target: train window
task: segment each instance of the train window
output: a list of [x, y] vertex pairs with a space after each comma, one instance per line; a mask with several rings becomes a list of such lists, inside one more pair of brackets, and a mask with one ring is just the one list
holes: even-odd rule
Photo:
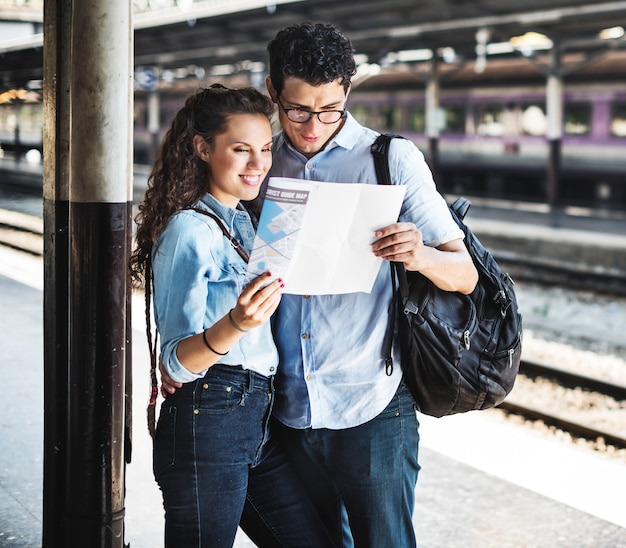
[[408, 130], [412, 132], [421, 133], [425, 133], [425, 107], [422, 105], [413, 105], [407, 108], [407, 114]]
[[476, 115], [476, 132], [478, 135], [485, 136], [499, 137], [504, 134], [503, 115], [504, 109], [502, 105], [498, 104], [484, 104], [477, 106]]
[[32, 104], [23, 104], [20, 108], [20, 126], [22, 130], [35, 133], [40, 133], [43, 126], [43, 109], [41, 103], [36, 103]]
[[393, 105], [385, 105], [378, 108], [378, 115], [373, 121], [373, 128], [382, 131], [401, 131], [401, 107]]
[[591, 130], [591, 103], [566, 103], [564, 107], [564, 131], [565, 135], [580, 136], [589, 135]]
[[3, 106], [0, 111], [0, 131], [5, 132], [14, 132], [18, 126], [21, 132], [25, 133], [40, 134], [43, 123], [43, 111], [41, 103], [27, 103], [23, 104], [15, 104]]
[[444, 116], [443, 115], [444, 125], [441, 129], [442, 133], [449, 134], [465, 134], [465, 109], [464, 105], [446, 105], [441, 108], [443, 108]]
[[612, 104], [611, 125], [611, 136], [621, 138], [626, 138], [626, 102], [616, 102]]
[[12, 105], [3, 105], [0, 109], [0, 131], [5, 132], [13, 132], [17, 124], [17, 117], [15, 111], [15, 107]]
[[545, 111], [545, 106], [542, 104], [526, 104], [522, 106], [522, 121], [521, 119], [522, 130], [524, 134], [534, 136], [543, 136], [546, 134], [547, 126], [547, 119]]
[[358, 122], [377, 131], [401, 131], [401, 124], [402, 116], [401, 107], [389, 105], [374, 107], [362, 105], [357, 105], [350, 108], [350, 111]]
[[350, 107], [350, 112], [359, 123], [367, 127], [371, 127], [372, 111], [371, 107], [363, 105], [358, 105]]

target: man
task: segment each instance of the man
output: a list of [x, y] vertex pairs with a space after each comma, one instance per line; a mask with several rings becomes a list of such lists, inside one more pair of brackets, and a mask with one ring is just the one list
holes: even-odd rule
[[[273, 324], [280, 357], [274, 413], [285, 446], [331, 532], [339, 529], [339, 504], [344, 504], [355, 545], [373, 547], [415, 546], [412, 518], [418, 469], [418, 428], [415, 403], [401, 379], [400, 367], [387, 376], [384, 365], [384, 341], [392, 292], [388, 263], [384, 262], [370, 294], [308, 296], [284, 295]], [[282, 131], [274, 139], [274, 163], [269, 175], [333, 182], [377, 184], [370, 147], [378, 134], [359, 125], [345, 109], [350, 89], [350, 80], [356, 71], [351, 42], [334, 27], [307, 23], [282, 30], [268, 46], [269, 72], [266, 82], [272, 100], [277, 104]], [[478, 277], [462, 241], [462, 235], [450, 216], [446, 204], [437, 192], [421, 153], [408, 141], [394, 140], [389, 154], [392, 182], [408, 186], [399, 222], [377, 232], [372, 252], [386, 260], [403, 262], [408, 271], [419, 271], [443, 289], [471, 293]], [[402, 363], [396, 351], [395, 363]]]
[[[421, 153], [409, 140], [393, 140], [389, 157], [392, 182], [408, 186], [399, 221], [376, 232], [372, 252], [385, 260], [371, 292], [320, 296], [284, 295], [272, 324], [280, 355], [274, 411], [276, 430], [334, 539], [341, 539], [343, 515], [347, 545], [351, 536], [356, 547], [397, 548], [416, 546], [412, 521], [414, 494], [418, 473], [418, 424], [414, 400], [402, 380], [401, 367], [395, 367], [389, 376], [385, 370], [384, 350], [392, 293], [388, 261], [402, 261], [408, 271], [419, 271], [442, 289], [470, 294], [477, 281], [477, 273], [462, 241], [463, 235], [452, 219]], [[274, 137], [273, 166], [269, 175], [332, 182], [378, 184], [370, 148], [378, 133], [359, 125], [345, 108], [356, 69], [351, 42], [331, 25], [305, 23], [281, 30], [268, 45], [269, 73], [266, 82], [270, 96], [277, 105], [282, 130]], [[394, 364], [400, 364], [399, 345], [394, 343]]]

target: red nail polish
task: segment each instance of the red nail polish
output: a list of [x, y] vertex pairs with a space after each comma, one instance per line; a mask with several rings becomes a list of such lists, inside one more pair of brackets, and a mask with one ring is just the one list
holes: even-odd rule
[[270, 277], [271, 276], [271, 272], [268, 271], [266, 274], [267, 277]]

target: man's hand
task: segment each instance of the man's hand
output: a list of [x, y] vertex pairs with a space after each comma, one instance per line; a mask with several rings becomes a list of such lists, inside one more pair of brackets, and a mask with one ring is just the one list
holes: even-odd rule
[[429, 279], [442, 290], [451, 291], [457, 291], [466, 294], [473, 292], [478, 280], [478, 274], [475, 267], [462, 239], [455, 239], [441, 245], [436, 248], [424, 245], [421, 233], [413, 223], [397, 222], [376, 231], [374, 236], [378, 239], [372, 244], [372, 249], [375, 255], [385, 260], [403, 263], [407, 271], [418, 271]]
[[375, 237], [378, 238], [372, 245], [372, 250], [376, 256], [389, 261], [400, 262], [404, 263], [407, 270], [420, 271], [429, 267], [431, 263], [431, 255], [432, 249], [428, 248], [424, 245], [421, 232], [417, 228], [414, 223], [398, 222], [380, 229], [375, 232]]
[[182, 387], [182, 383], [174, 381], [168, 374], [164, 367], [162, 360], [159, 357], [159, 370], [161, 378], [161, 393], [164, 398], [166, 398], [168, 394], [174, 394], [177, 389]]

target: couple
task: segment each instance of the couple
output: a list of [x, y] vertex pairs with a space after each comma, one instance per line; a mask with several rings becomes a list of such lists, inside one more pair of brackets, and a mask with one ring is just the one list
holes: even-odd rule
[[[415, 546], [412, 517], [418, 470], [418, 425], [414, 402], [396, 367], [389, 377], [384, 368], [384, 342], [392, 293], [388, 263], [384, 261], [371, 293], [314, 296], [282, 294], [281, 279], [266, 285], [264, 274], [244, 288], [245, 252], [251, 249], [255, 232], [252, 217], [241, 203], [255, 200], [267, 175], [336, 182], [377, 184], [370, 147], [378, 134], [358, 124], [345, 108], [356, 66], [350, 41], [333, 26], [305, 23], [281, 30], [269, 44], [269, 75], [266, 82], [271, 100], [254, 89], [230, 90], [216, 84], [190, 97], [172, 123], [152, 172], [138, 217], [137, 246], [130, 263], [134, 280], [149, 287], [152, 270], [155, 318], [160, 335], [165, 399], [161, 407], [154, 448], [154, 474], [163, 493], [166, 516], [166, 547], [232, 546], [238, 524], [258, 546], [312, 547], [349, 546], [378, 548]], [[443, 289], [471, 293], [478, 277], [462, 241], [462, 236], [437, 190], [421, 153], [407, 140], [394, 140], [389, 154], [393, 184], [408, 185], [399, 221], [375, 233], [371, 252], [388, 261], [402, 261], [408, 270], [421, 272]], [[269, 116], [276, 105], [282, 130], [272, 138]]]

